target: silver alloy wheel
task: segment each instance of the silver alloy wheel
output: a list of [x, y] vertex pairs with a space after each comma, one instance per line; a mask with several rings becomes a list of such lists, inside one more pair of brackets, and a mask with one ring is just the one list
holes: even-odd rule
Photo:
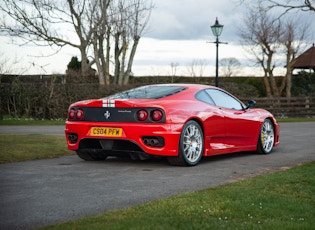
[[201, 130], [199, 126], [195, 125], [198, 124], [194, 122], [194, 123], [189, 124], [183, 131], [183, 139], [182, 144], [183, 154], [188, 164], [193, 164], [191, 165], [198, 163], [202, 155], [203, 149], [203, 135]]
[[263, 124], [260, 133], [260, 140], [261, 146], [263, 153], [267, 154], [271, 152], [273, 148], [274, 144], [274, 128], [272, 122], [268, 119], [266, 119]]

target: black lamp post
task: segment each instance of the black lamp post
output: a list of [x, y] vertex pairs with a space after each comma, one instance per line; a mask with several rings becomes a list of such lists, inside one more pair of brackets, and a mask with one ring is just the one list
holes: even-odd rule
[[211, 29], [214, 36], [216, 36], [216, 41], [214, 42], [216, 45], [216, 75], [215, 84], [217, 88], [218, 86], [218, 82], [219, 84], [218, 79], [218, 51], [219, 43], [222, 43], [220, 42], [219, 41], [219, 37], [221, 34], [223, 29], [223, 25], [219, 24], [218, 18], [216, 18], [215, 24], [211, 26]]

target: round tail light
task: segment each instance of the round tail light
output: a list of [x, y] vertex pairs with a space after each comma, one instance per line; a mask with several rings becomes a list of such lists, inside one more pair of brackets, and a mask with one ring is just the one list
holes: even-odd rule
[[137, 112], [137, 116], [138, 120], [143, 121], [147, 119], [148, 117], [148, 112], [145, 110], [140, 110]]
[[69, 110], [68, 115], [69, 120], [70, 119], [74, 119], [75, 117], [76, 111], [74, 109], [70, 109], [72, 110]]
[[162, 119], [163, 115], [163, 113], [159, 110], [154, 110], [153, 112], [152, 110], [151, 116], [152, 120], [156, 121], [160, 121]]
[[84, 115], [84, 111], [80, 109], [76, 111], [76, 118], [79, 120], [83, 119]]

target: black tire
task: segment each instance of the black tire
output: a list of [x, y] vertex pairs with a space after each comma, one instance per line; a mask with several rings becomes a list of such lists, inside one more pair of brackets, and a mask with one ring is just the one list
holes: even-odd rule
[[80, 149], [76, 151], [76, 154], [82, 159], [86, 161], [101, 161], [106, 159], [107, 157], [106, 152], [105, 154], [103, 150], [93, 149]]
[[178, 150], [178, 156], [176, 157], [170, 157], [169, 156], [168, 161], [171, 165], [190, 166], [194, 166], [198, 164], [202, 157], [204, 149], [204, 138], [202, 129], [199, 124], [195, 121], [191, 120], [186, 123], [183, 128], [180, 137], [179, 145]]
[[257, 145], [257, 152], [261, 154], [268, 154], [272, 152], [274, 144], [275, 139], [274, 132], [274, 126], [271, 120], [269, 119], [265, 119], [260, 130], [259, 137]]

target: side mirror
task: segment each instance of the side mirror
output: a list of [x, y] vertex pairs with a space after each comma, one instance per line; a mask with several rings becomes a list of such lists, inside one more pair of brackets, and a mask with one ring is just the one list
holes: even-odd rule
[[255, 106], [256, 102], [257, 101], [251, 100], [248, 102], [246, 109], [245, 107], [246, 110], [250, 108], [251, 107]]

